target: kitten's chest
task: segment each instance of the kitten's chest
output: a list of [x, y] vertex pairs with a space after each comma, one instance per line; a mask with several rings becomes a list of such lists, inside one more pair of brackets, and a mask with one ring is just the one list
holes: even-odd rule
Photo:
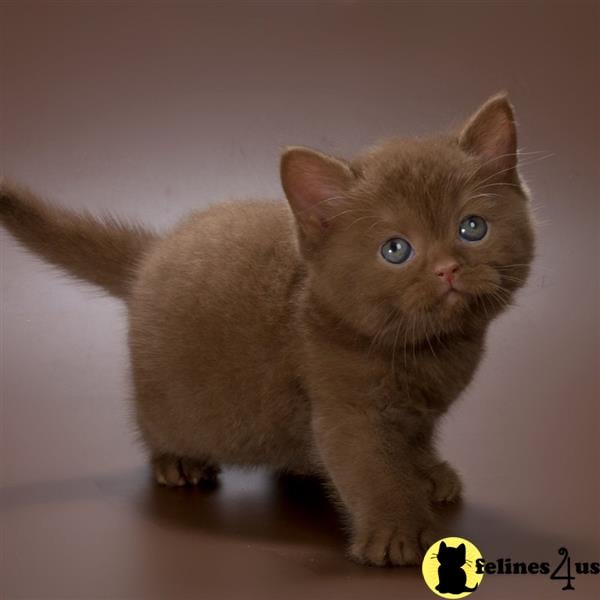
[[432, 414], [443, 414], [471, 381], [480, 362], [483, 352], [483, 337], [470, 339], [463, 338], [433, 347], [428, 345], [412, 350], [391, 362], [389, 376], [390, 392], [395, 404]]

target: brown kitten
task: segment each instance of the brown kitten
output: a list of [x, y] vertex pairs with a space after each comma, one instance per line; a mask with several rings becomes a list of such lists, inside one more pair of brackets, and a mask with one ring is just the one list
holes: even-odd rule
[[103, 222], [49, 206], [26, 191], [4, 183], [0, 192], [1, 223], [26, 247], [77, 277], [96, 283], [126, 302], [130, 317], [129, 335], [138, 426], [152, 457], [157, 481], [169, 485], [195, 484], [216, 476], [219, 465], [261, 465], [327, 477], [348, 515], [352, 526], [351, 555], [358, 561], [379, 565], [415, 564], [433, 537], [432, 503], [455, 500], [462, 488], [456, 472], [436, 454], [433, 439], [436, 422], [470, 381], [481, 358], [488, 323], [506, 307], [527, 276], [533, 253], [533, 232], [527, 195], [517, 171], [516, 134], [512, 109], [505, 95], [487, 101], [458, 134], [415, 140], [392, 140], [372, 148], [349, 163], [306, 148], [289, 148], [282, 156], [281, 177], [288, 202], [225, 203], [195, 215], [164, 237], [112, 220]]

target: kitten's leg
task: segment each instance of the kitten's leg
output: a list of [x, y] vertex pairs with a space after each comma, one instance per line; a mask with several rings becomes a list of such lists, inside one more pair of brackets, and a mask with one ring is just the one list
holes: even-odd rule
[[459, 500], [462, 494], [463, 487], [461, 479], [459, 475], [453, 467], [446, 461], [441, 459], [433, 443], [432, 437], [430, 435], [425, 445], [417, 458], [418, 467], [422, 472], [428, 483], [429, 494], [433, 502], [440, 503], [444, 503], [453, 502]]
[[439, 503], [445, 503], [454, 502], [460, 499], [462, 495], [463, 485], [460, 477], [454, 468], [446, 461], [441, 461], [431, 467], [427, 474], [430, 484], [430, 493], [433, 501]]
[[177, 487], [187, 485], [211, 484], [216, 482], [220, 470], [218, 466], [209, 461], [205, 461], [186, 458], [182, 458], [168, 454], [161, 454], [153, 457], [152, 462], [155, 480], [160, 484], [173, 487]]
[[407, 565], [418, 564], [425, 549], [437, 538], [433, 532], [434, 521], [425, 480], [417, 468], [407, 436], [395, 436], [392, 457], [389, 452], [390, 445], [381, 432], [381, 416], [372, 398], [356, 397], [357, 386], [349, 384], [338, 386], [338, 398], [322, 396], [313, 400], [313, 429], [316, 445], [325, 468], [351, 518], [353, 532], [350, 550], [351, 556], [359, 562], [377, 565]]

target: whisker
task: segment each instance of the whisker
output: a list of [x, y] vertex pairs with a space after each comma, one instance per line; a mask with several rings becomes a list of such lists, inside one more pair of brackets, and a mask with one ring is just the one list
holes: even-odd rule
[[[487, 165], [500, 159], [514, 156], [518, 158], [521, 156], [530, 156], [538, 154], [544, 154], [545, 151], [532, 151], [526, 152], [519, 150], [515, 151], [517, 152], [503, 154], [492, 158], [485, 161], [480, 165], [474, 171], [467, 179], [464, 183], [465, 186]], [[519, 166], [522, 166], [522, 163], [519, 163]]]
[[352, 222], [347, 228], [347, 230], [354, 226], [357, 223], [363, 220], [368, 219], [373, 219], [377, 220], [378, 218], [376, 215], [372, 214], [371, 215], [367, 215], [362, 217], [360, 217]]
[[396, 333], [394, 339], [393, 347], [392, 352], [392, 372], [394, 376], [394, 380], [396, 376], [395, 365], [395, 359], [396, 347], [400, 330], [402, 324], [398, 323], [398, 325], [396, 329]]
[[[329, 216], [325, 221], [328, 222], [347, 214], [374, 214], [372, 210], [367, 208], [363, 208], [355, 206], [353, 206], [333, 215]], [[315, 206], [322, 203], [320, 202]]]
[[334, 195], [324, 199], [298, 212], [302, 214], [313, 211], [316, 208], [324, 204], [335, 201], [342, 201], [339, 203], [348, 203], [351, 199], [345, 196]]
[[431, 344], [428, 333], [429, 328], [427, 324], [425, 331], [425, 336], [430, 349], [431, 349], [432, 354], [436, 360], [436, 361], [439, 360], [435, 351], [432, 344]]
[[413, 315], [412, 322], [412, 335], [411, 340], [413, 359], [413, 363], [416, 363], [416, 348], [415, 350], [416, 342], [416, 317], [417, 316]]
[[[503, 173], [513, 170], [512, 166], [498, 171], [490, 175], [486, 178], [480, 182], [478, 186], [476, 186], [476, 190], [480, 188], [484, 184], [489, 181], [495, 178]], [[527, 161], [519, 162], [518, 167], [521, 168], [527, 166], [554, 156], [554, 155], [550, 153], [544, 156], [540, 157], [533, 158]], [[518, 153], [514, 153], [513, 156], [518, 156]], [[502, 157], [498, 157], [491, 160], [496, 160]], [[502, 156], [512, 156], [510, 154]], [[521, 187], [517, 185], [516, 187]]]
[[407, 355], [408, 333], [408, 327], [406, 323], [404, 325], [404, 337], [403, 341], [404, 359], [404, 367], [406, 371], [407, 369]]
[[501, 274], [501, 276], [502, 280], [511, 281], [517, 283], [525, 283], [526, 279], [522, 278], [520, 278], [504, 274]]
[[496, 182], [494, 183], [489, 183], [482, 186], [478, 187], [472, 191], [477, 192], [483, 189], [486, 189], [490, 187], [501, 186], [508, 186], [518, 188], [522, 187], [519, 185], [508, 182]]
[[501, 197], [501, 195], [500, 194], [492, 193], [482, 193], [480, 194], [479, 194], [472, 196], [469, 197], [468, 200], [473, 200], [482, 197]]
[[385, 221], [381, 219], [379, 219], [373, 223], [368, 229], [368, 231], [371, 231], [373, 228], [374, 227], [380, 224], [385, 223]]
[[[371, 340], [368, 351], [367, 355], [370, 356], [371, 352], [376, 348], [381, 341], [385, 332], [393, 320], [396, 310], [397, 309], [393, 308], [385, 315], [383, 323], [381, 327], [376, 333]], [[369, 317], [385, 303], [385, 300], [379, 304], [369, 313]]]
[[527, 263], [513, 263], [515, 264], [503, 265], [499, 265], [494, 267], [498, 270], [504, 270], [511, 269], [517, 267], [526, 267], [531, 266]]

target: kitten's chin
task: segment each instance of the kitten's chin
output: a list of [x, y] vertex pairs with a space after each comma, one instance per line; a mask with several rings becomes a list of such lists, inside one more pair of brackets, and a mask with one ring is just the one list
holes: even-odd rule
[[439, 300], [438, 307], [442, 314], [455, 314], [465, 308], [467, 304], [467, 295], [463, 292], [454, 288], [452, 288], [443, 293]]
[[445, 328], [452, 329], [461, 325], [462, 319], [467, 312], [470, 305], [469, 296], [464, 292], [454, 289], [450, 289], [440, 297], [436, 307], [436, 311], [441, 325]]
[[460, 303], [464, 303], [464, 294], [458, 290], [452, 288], [446, 292], [443, 296], [442, 300], [446, 305], [450, 306], [454, 306]]

